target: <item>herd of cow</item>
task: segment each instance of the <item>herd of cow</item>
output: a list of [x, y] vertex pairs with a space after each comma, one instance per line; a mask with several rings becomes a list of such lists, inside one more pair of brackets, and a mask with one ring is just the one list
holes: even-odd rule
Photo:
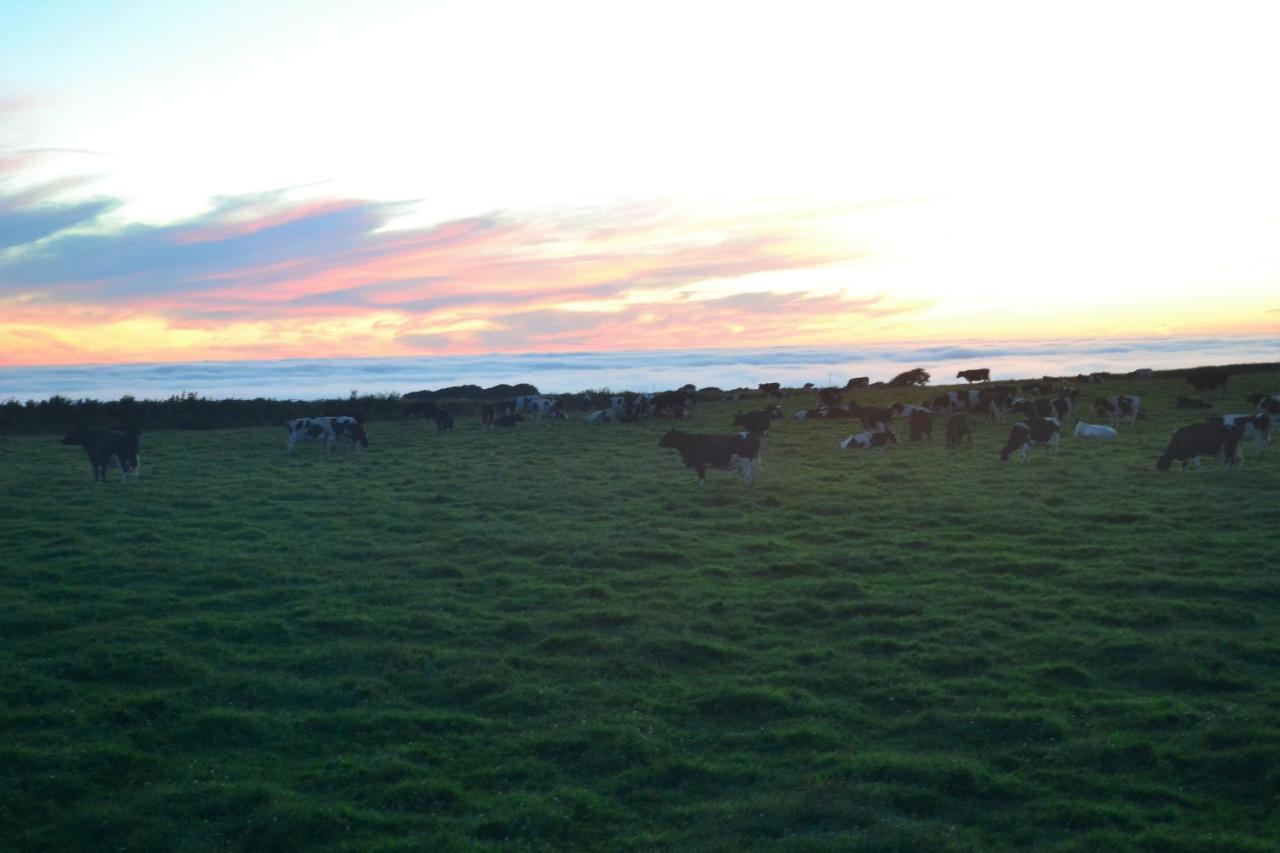
[[[999, 455], [1006, 462], [1014, 453], [1027, 462], [1034, 447], [1058, 453], [1063, 429], [1075, 415], [1074, 437], [1108, 442], [1117, 437], [1121, 425], [1135, 425], [1143, 416], [1140, 396], [1124, 395], [1097, 398], [1092, 409], [1110, 425], [1087, 423], [1077, 413], [1079, 390], [1048, 382], [951, 390], [917, 404], [895, 403], [885, 408], [841, 401], [845, 391], [868, 386], [862, 377], [843, 388], [814, 389], [817, 407], [798, 410], [792, 417], [797, 420], [844, 419], [860, 421], [863, 429], [837, 442], [840, 449], [883, 450], [899, 443], [892, 427], [895, 418], [905, 419], [913, 442], [932, 438], [934, 416], [946, 415], [946, 448], [972, 447], [971, 417], [978, 416], [1003, 424], [1010, 414], [1020, 415]], [[1273, 425], [1280, 417], [1280, 394], [1249, 396], [1256, 411], [1218, 416], [1176, 430], [1156, 466], [1165, 471], [1176, 461], [1200, 467], [1200, 456], [1216, 456], [1229, 466], [1240, 463], [1240, 443], [1252, 439], [1261, 446], [1270, 443]], [[772, 422], [785, 416], [781, 406], [771, 404], [764, 409], [735, 415], [733, 425], [742, 431], [725, 434], [698, 434], [671, 429], [659, 440], [659, 447], [676, 449], [685, 465], [695, 470], [701, 482], [709, 468], [739, 472], [749, 485], [759, 476], [760, 452]], [[602, 400], [585, 395], [577, 398], [588, 424], [633, 422], [653, 416], [687, 420], [696, 413], [697, 393], [692, 385], [673, 392], [612, 394]], [[77, 429], [68, 433], [61, 443], [84, 447], [97, 480], [104, 480], [108, 466], [116, 465], [122, 478], [141, 475], [138, 431]], [[287, 449], [291, 452], [299, 443], [322, 443], [328, 451], [340, 443], [356, 449], [370, 445], [360, 419], [349, 416], [295, 418], [287, 423]], [[486, 429], [511, 428], [528, 419], [534, 422], [566, 419], [566, 397], [533, 395], [482, 405], [481, 420]], [[442, 433], [454, 429], [454, 416], [430, 400], [410, 406], [407, 416], [433, 418]], [[1197, 390], [1225, 386], [1225, 374], [1208, 369], [1187, 376]], [[1207, 409], [1213, 405], [1200, 399], [1177, 396], [1177, 409]], [[971, 382], [989, 382], [988, 369], [961, 371], [957, 376]], [[762, 396], [782, 396], [777, 382], [759, 386]]]

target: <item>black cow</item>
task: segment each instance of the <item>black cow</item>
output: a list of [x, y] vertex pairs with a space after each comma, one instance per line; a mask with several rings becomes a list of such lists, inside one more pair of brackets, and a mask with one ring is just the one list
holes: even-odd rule
[[518, 423], [524, 420], [523, 414], [518, 413], [513, 414], [508, 414], [495, 417], [492, 423], [493, 427], [506, 428], [514, 427]]
[[705, 482], [706, 469], [737, 471], [742, 474], [746, 484], [750, 485], [758, 476], [760, 447], [760, 435], [752, 432], [724, 435], [698, 434], [669, 430], [658, 442], [659, 447], [676, 449], [686, 467], [695, 469], [700, 483]]
[[1000, 452], [1001, 461], [1008, 461], [1009, 456], [1016, 451], [1020, 453], [1023, 462], [1030, 461], [1032, 447], [1041, 447], [1053, 450], [1055, 457], [1059, 452], [1060, 434], [1060, 424], [1055, 418], [1033, 418], [1012, 427], [1009, 439]]
[[869, 387], [869, 377], [858, 377], [849, 379], [845, 387], [845, 390], [863, 389]]
[[426, 418], [432, 418], [436, 417], [439, 410], [435, 401], [429, 401], [418, 402], [410, 406], [406, 411], [406, 417], [411, 418], [421, 417]]
[[446, 411], [441, 409], [436, 412], [436, 424], [439, 432], [451, 432], [454, 427], [454, 418]]
[[758, 386], [758, 392], [764, 396], [775, 397], [782, 397], [784, 396], [781, 390], [780, 383], [774, 382], [770, 383], [760, 383]]
[[972, 448], [972, 436], [967, 416], [963, 413], [955, 412], [948, 417], [946, 436], [946, 449], [959, 449], [962, 440], [967, 439], [969, 448]]
[[767, 433], [771, 423], [774, 419], [772, 408], [763, 410], [736, 414], [733, 420], [733, 425], [742, 427], [746, 430], [763, 436]]
[[932, 427], [932, 414], [922, 409], [916, 408], [911, 411], [909, 418], [910, 440], [914, 442], [926, 438], [931, 439]]
[[95, 482], [105, 481], [106, 467], [113, 463], [118, 467], [122, 482], [128, 473], [133, 473], [136, 479], [140, 476], [140, 462], [139, 449], [140, 433], [135, 431], [118, 431], [83, 429], [76, 429], [67, 433], [62, 440], [62, 445], [80, 445], [86, 450], [93, 472]]
[[817, 394], [817, 399], [820, 406], [833, 406], [837, 405], [841, 402], [842, 394], [842, 390], [834, 387], [818, 389]]
[[1208, 368], [1189, 372], [1184, 379], [1197, 391], [1201, 391], [1228, 387], [1229, 373], [1225, 370], [1214, 368]]
[[1168, 447], [1156, 462], [1156, 469], [1162, 471], [1169, 470], [1173, 461], [1181, 461], [1185, 471], [1188, 461], [1194, 460], [1196, 469], [1200, 470], [1200, 456], [1212, 455], [1219, 457], [1226, 465], [1234, 465], [1239, 462], [1239, 446], [1243, 425], [1231, 429], [1221, 423], [1208, 422], [1181, 427], [1173, 433]]
[[1175, 406], [1175, 408], [1182, 409], [1206, 409], [1213, 408], [1211, 404], [1205, 401], [1199, 399], [1182, 396], [1177, 396]]
[[990, 377], [990, 373], [989, 369], [970, 369], [957, 372], [957, 378], [963, 378], [969, 383], [981, 381], [989, 381]]
[[656, 416], [661, 417], [687, 419], [693, 416], [696, 406], [696, 393], [680, 390], [682, 391], [668, 391], [655, 394], [651, 402], [652, 408]]

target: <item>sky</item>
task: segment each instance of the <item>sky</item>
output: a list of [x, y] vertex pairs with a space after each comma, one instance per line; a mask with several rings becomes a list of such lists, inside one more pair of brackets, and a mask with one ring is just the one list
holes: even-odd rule
[[892, 342], [1267, 335], [1280, 331], [1280, 117], [1273, 105], [1280, 58], [1272, 43], [1280, 13], [1265, 3], [755, 3], [237, 2], [0, 2], [0, 366], [773, 347], [853, 347]]

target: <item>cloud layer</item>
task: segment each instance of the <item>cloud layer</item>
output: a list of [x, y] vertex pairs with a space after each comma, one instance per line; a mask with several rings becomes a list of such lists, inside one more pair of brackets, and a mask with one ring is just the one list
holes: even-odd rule
[[353, 199], [295, 200], [283, 191], [219, 198], [206, 213], [164, 225], [110, 222], [116, 199], [59, 202], [60, 185], [6, 191], [0, 182], [0, 304], [4, 309], [0, 338], [7, 363], [117, 361], [604, 349], [715, 345], [731, 340], [747, 346], [821, 340], [824, 333], [925, 308], [928, 300], [894, 300], [879, 296], [850, 298], [840, 288], [761, 285], [762, 276], [824, 269], [856, 259], [858, 251], [824, 233], [823, 212], [792, 209], [717, 216], [651, 203], [620, 204], [610, 208], [497, 212], [419, 227], [395, 227], [413, 205]]

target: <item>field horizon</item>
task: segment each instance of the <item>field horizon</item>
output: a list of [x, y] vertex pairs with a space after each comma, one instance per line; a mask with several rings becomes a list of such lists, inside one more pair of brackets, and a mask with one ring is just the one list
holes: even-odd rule
[[[9, 552], [3, 568], [0, 846], [15, 850], [990, 850], [1272, 850], [1280, 840], [1280, 620], [1274, 550], [1280, 470], [1274, 452], [1248, 444], [1238, 471], [1207, 459], [1203, 471], [1157, 473], [1153, 464], [1173, 429], [1215, 412], [1246, 411], [1246, 394], [1280, 392], [1280, 373], [1233, 374], [1228, 390], [1196, 395], [1180, 377], [1124, 378], [1080, 386], [1082, 404], [1109, 394], [1141, 394], [1147, 417], [1106, 445], [1065, 438], [1060, 458], [998, 462], [1009, 427], [975, 417], [974, 448], [947, 452], [939, 423], [932, 440], [866, 454], [835, 449], [854, 422], [791, 420], [805, 399], [780, 400], [789, 415], [771, 428], [757, 485], [714, 472], [703, 487], [658, 440], [668, 422], [589, 426], [579, 420], [490, 432], [466, 416], [449, 435], [420, 420], [374, 422], [368, 452], [286, 451], [279, 426], [144, 433], [140, 481], [92, 483], [83, 453], [46, 436], [0, 438], [0, 527]], [[706, 402], [683, 428], [724, 433], [746, 401]], [[852, 392], [864, 404], [908, 403], [957, 385]], [[1206, 397], [1213, 412], [1176, 411], [1178, 393]]]

